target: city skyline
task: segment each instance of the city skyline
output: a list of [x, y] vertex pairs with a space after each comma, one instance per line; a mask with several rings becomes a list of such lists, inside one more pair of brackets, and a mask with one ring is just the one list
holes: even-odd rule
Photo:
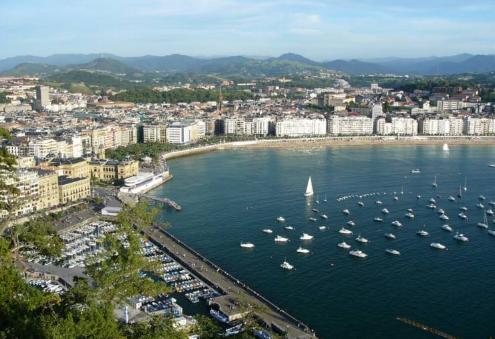
[[420, 1], [414, 7], [397, 4], [389, 0], [340, 2], [313, 0], [298, 1], [288, 0], [264, 0], [245, 2], [239, 0], [139, 1], [108, 1], [103, 5], [93, 0], [82, 3], [71, 1], [48, 0], [41, 6], [32, 0], [16, 1], [7, 0], [0, 5], [5, 18], [0, 24], [4, 37], [0, 58], [22, 55], [47, 55], [63, 53], [112, 53], [124, 56], [134, 56], [147, 54], [164, 55], [177, 53], [198, 56], [224, 56], [228, 55], [275, 56], [288, 52], [298, 53], [319, 61], [335, 59], [363, 59], [389, 57], [422, 57], [452, 55], [461, 53], [484, 54], [495, 54], [494, 38], [489, 34], [495, 27], [490, 15], [495, 9], [495, 4], [489, 1], [476, 1], [469, 4], [454, 0], [444, 0], [431, 3]]

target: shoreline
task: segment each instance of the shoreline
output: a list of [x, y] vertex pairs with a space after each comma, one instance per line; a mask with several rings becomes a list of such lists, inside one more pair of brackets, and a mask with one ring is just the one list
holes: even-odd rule
[[373, 136], [363, 136], [361, 137], [330, 137], [266, 139], [222, 143], [169, 152], [161, 155], [162, 159], [168, 160], [220, 150], [246, 148], [250, 149], [265, 148], [306, 148], [310, 147], [314, 148], [331, 147], [354, 147], [359, 146], [363, 147], [382, 146], [432, 146], [445, 144], [463, 146], [467, 145], [480, 146], [495, 146], [495, 136], [452, 136], [448, 137], [444, 136], [421, 136], [399, 137]]

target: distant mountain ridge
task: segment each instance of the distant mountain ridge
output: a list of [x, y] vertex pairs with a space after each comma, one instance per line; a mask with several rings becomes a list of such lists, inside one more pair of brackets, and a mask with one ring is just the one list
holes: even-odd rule
[[314, 61], [298, 54], [287, 53], [278, 57], [262, 58], [239, 56], [208, 58], [201, 58], [178, 54], [159, 56], [148, 55], [137, 57], [123, 57], [106, 53], [98, 54], [57, 54], [45, 57], [31, 56], [23, 56], [7, 58], [0, 61], [0, 71], [4, 74], [22, 75], [43, 74], [71, 70], [84, 70], [106, 72], [117, 74], [134, 74], [142, 72], [187, 73], [198, 73], [237, 74], [251, 76], [269, 76], [290, 74], [296, 72], [309, 72], [321, 70], [333, 70], [355, 75], [364, 74], [383, 74], [387, 73], [429, 75], [446, 75], [462, 73], [482, 73], [495, 71], [495, 55], [480, 55], [464, 54], [442, 57], [410, 58], [387, 58], [364, 60], [355, 59], [349, 60], [334, 60], [322, 62]]

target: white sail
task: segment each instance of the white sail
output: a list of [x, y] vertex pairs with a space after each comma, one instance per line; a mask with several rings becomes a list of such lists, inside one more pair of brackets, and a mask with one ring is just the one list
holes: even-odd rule
[[312, 184], [311, 177], [309, 177], [307, 186], [305, 194], [304, 194], [306, 197], [313, 196], [314, 193]]
[[443, 146], [443, 151], [449, 151], [449, 147], [447, 143], [444, 143]]

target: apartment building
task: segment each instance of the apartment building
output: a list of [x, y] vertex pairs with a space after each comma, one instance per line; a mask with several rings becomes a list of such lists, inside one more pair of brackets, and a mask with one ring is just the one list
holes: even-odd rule
[[121, 179], [125, 179], [137, 175], [139, 170], [139, 162], [134, 160], [129, 160], [121, 161], [105, 159], [94, 159], [89, 162], [91, 177], [100, 180], [109, 182]]
[[371, 135], [373, 132], [373, 124], [372, 119], [367, 117], [361, 116], [340, 116], [332, 115], [328, 120], [328, 133], [335, 136], [340, 135]]
[[276, 136], [281, 137], [294, 137], [317, 136], [321, 136], [326, 135], [327, 131], [327, 123], [325, 119], [283, 119], [285, 120], [278, 121], [275, 128]]

